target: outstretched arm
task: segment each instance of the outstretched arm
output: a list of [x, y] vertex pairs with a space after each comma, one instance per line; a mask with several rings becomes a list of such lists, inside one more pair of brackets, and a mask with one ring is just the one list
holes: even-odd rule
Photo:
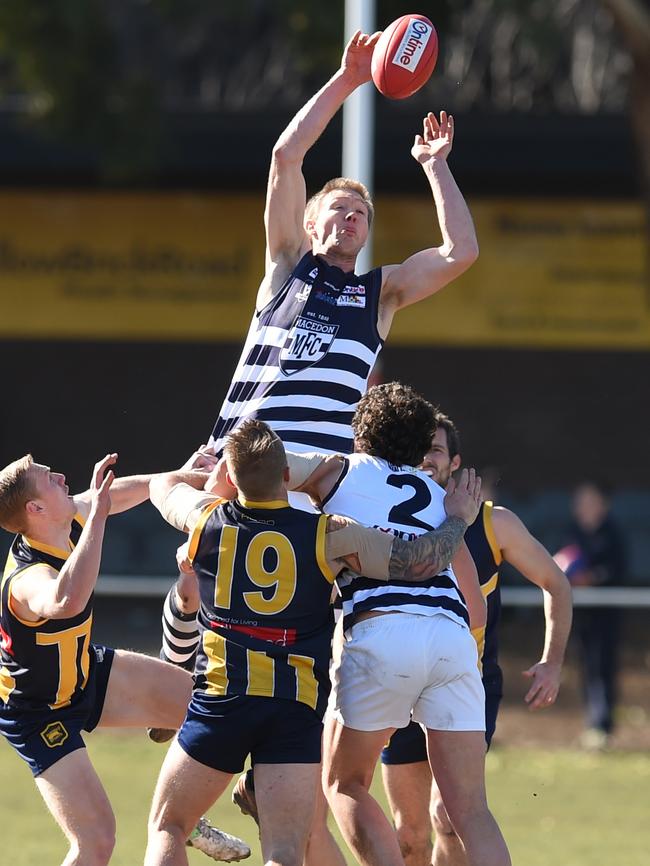
[[340, 67], [334, 75], [295, 116], [280, 136], [273, 149], [268, 181], [265, 212], [266, 248], [266, 272], [257, 298], [257, 308], [261, 309], [279, 289], [298, 260], [311, 246], [304, 227], [304, 212], [306, 201], [306, 189], [302, 169], [303, 158], [319, 138], [347, 97], [360, 85], [370, 80], [370, 64], [374, 46], [380, 34], [367, 35], [357, 31], [345, 48]]
[[302, 454], [287, 452], [287, 459], [290, 471], [288, 489], [305, 493], [319, 506], [326, 497], [331, 493], [332, 489], [339, 479], [347, 464], [346, 458], [338, 454], [327, 455], [316, 452], [310, 452]]
[[386, 337], [395, 311], [432, 295], [469, 268], [478, 256], [478, 243], [470, 212], [448, 166], [447, 159], [452, 147], [454, 134], [454, 118], [442, 110], [439, 122], [432, 112], [424, 118], [422, 135], [417, 135], [411, 153], [422, 166], [430, 185], [442, 236], [442, 245], [415, 253], [399, 265], [383, 267], [383, 282], [380, 304], [380, 331]]
[[[149, 483], [153, 475], [148, 475], [126, 476], [118, 479], [113, 477], [111, 489], [110, 506], [110, 514], [119, 513], [134, 507], [149, 498]], [[88, 518], [95, 493], [92, 486], [89, 489], [73, 496], [73, 500], [78, 511], [82, 517]], [[112, 453], [105, 458], [106, 466], [113, 466], [117, 461], [118, 457], [117, 453]]]
[[63, 619], [75, 616], [84, 610], [97, 582], [106, 520], [111, 508], [111, 487], [114, 477], [109, 467], [114, 461], [115, 455], [108, 455], [95, 465], [90, 489], [91, 499], [88, 516], [76, 547], [58, 573], [46, 564], [27, 569], [13, 580], [12, 595], [16, 613], [31, 623], [40, 619]]
[[531, 709], [538, 709], [550, 706], [555, 702], [559, 690], [562, 665], [572, 622], [572, 599], [570, 585], [566, 577], [543, 546], [531, 535], [518, 517], [507, 509], [497, 506], [492, 514], [495, 537], [505, 560], [514, 566], [527, 579], [541, 588], [544, 596], [545, 630], [544, 648], [540, 660], [523, 673], [531, 682], [525, 698]]
[[179, 470], [175, 472], [163, 473], [153, 477], [150, 486], [150, 496], [152, 504], [157, 508], [168, 523], [182, 531], [191, 531], [204, 507], [214, 501], [221, 501], [220, 497], [210, 494], [203, 489], [209, 476], [206, 472], [194, 470], [187, 471]]
[[[116, 514], [130, 509], [149, 499], [149, 485], [153, 475], [147, 475], [127, 476], [114, 479], [111, 491], [111, 505], [110, 514]], [[92, 498], [92, 490], [87, 490], [73, 497], [76, 506], [79, 513], [85, 518], [90, 514]]]
[[[110, 514], [116, 514], [130, 509], [149, 499], [150, 484], [157, 474], [143, 474], [114, 478], [111, 487], [111, 499]], [[193, 470], [209, 472], [216, 463], [214, 456], [205, 450], [208, 446], [202, 446], [194, 452], [179, 471], [191, 474]], [[79, 513], [86, 519], [90, 511], [93, 490], [90, 489], [72, 497]], [[118, 458], [117, 452], [110, 455], [110, 465], [114, 465]]]
[[481, 590], [477, 570], [466, 543], [463, 541], [452, 561], [452, 567], [456, 576], [459, 588], [462, 593], [466, 603], [470, 620], [470, 626], [472, 630], [485, 628], [487, 618], [487, 610], [486, 601]]

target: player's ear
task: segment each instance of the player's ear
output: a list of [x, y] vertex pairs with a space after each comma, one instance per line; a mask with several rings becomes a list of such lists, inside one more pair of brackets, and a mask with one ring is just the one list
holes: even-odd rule
[[228, 471], [226, 471], [226, 483], [230, 486], [236, 489], [237, 489], [237, 486], [235, 482]]
[[450, 469], [452, 473], [459, 469], [462, 461], [461, 456], [457, 453], [452, 459], [450, 463]]
[[283, 481], [287, 484], [289, 483], [290, 479], [290, 471], [289, 466], [286, 466], [283, 472]]
[[28, 514], [35, 514], [43, 511], [43, 506], [38, 503], [38, 502], [34, 500], [30, 500], [25, 504], [25, 508]]

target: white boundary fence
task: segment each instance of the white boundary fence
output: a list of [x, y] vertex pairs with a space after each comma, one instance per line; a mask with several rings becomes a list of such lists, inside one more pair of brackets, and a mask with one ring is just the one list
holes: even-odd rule
[[[149, 577], [122, 575], [118, 576], [107, 575], [101, 576], [97, 584], [96, 595], [106, 597], [121, 597], [158, 598], [162, 600], [175, 581], [175, 577], [153, 576]], [[650, 607], [650, 587], [578, 587], [573, 590], [574, 607], [603, 606], [629, 608], [641, 607], [645, 608]], [[502, 586], [501, 591], [503, 605], [510, 607], [532, 607], [541, 606], [543, 599], [541, 591], [534, 587]]]

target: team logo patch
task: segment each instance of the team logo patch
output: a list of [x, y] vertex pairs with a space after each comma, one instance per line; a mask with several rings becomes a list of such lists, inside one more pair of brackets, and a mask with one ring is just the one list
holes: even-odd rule
[[300, 316], [295, 321], [288, 334], [280, 353], [279, 361], [282, 372], [286, 375], [291, 375], [316, 364], [326, 356], [339, 330], [339, 325], [319, 322]]
[[69, 737], [67, 730], [60, 721], [49, 723], [46, 727], [40, 734], [46, 745], [50, 748], [54, 748], [62, 745]]

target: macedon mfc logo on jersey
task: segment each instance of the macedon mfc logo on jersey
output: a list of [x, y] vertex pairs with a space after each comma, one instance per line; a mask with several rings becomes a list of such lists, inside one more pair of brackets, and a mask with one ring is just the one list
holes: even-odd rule
[[316, 321], [300, 315], [295, 321], [288, 333], [280, 354], [279, 360], [280, 368], [285, 375], [292, 375], [318, 363], [328, 352], [339, 330], [339, 325]]

